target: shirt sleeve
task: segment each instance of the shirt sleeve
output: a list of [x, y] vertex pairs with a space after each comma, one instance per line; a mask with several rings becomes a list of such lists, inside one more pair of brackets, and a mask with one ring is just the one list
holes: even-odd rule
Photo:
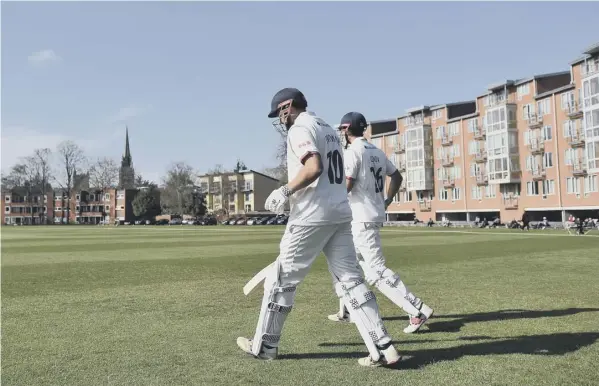
[[386, 157], [386, 168], [387, 176], [390, 176], [397, 171], [397, 169], [393, 163]]
[[316, 140], [310, 130], [302, 126], [293, 126], [288, 133], [288, 145], [291, 150], [298, 158], [303, 165], [304, 163], [311, 154], [319, 154], [317, 146]]
[[346, 150], [344, 154], [344, 167], [346, 178], [351, 179], [357, 179], [360, 165], [358, 158], [354, 152], [350, 150]]

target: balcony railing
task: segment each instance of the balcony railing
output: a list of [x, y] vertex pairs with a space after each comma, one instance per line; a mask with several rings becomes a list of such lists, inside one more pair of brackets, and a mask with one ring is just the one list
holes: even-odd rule
[[446, 188], [451, 188], [455, 187], [455, 179], [450, 177], [448, 178], [443, 179], [443, 186]]
[[488, 183], [488, 175], [485, 173], [481, 172], [476, 174], [476, 182], [478, 186], [487, 185]]
[[505, 209], [517, 209], [518, 207], [518, 198], [519, 197], [515, 196], [508, 195], [503, 198], [503, 202]]
[[582, 104], [576, 101], [570, 101], [567, 106], [567, 111], [566, 109], [569, 118], [578, 118], [582, 117], [583, 113], [582, 108]]
[[401, 161], [398, 163], [398, 167], [397, 167], [400, 172], [405, 172], [406, 170], [406, 163], [405, 161]]
[[546, 176], [546, 170], [544, 167], [540, 166], [535, 166], [531, 171], [531, 175], [532, 173], [533, 180], [538, 181], [544, 179]]
[[453, 144], [453, 139], [450, 135], [446, 134], [443, 134], [441, 138], [441, 143], [443, 146], [447, 146]]
[[419, 204], [420, 211], [425, 212], [430, 212], [431, 210], [431, 204], [430, 200], [423, 200], [425, 201], [420, 201]]
[[538, 114], [529, 114], [527, 121], [528, 127], [532, 129], [539, 128], [542, 126], [543, 122], [543, 116]]
[[403, 143], [399, 142], [392, 145], [394, 153], [401, 153], [405, 152], [405, 146]]
[[477, 139], [483, 139], [486, 135], [486, 129], [485, 127], [481, 125], [482, 126], [477, 125], [474, 129], [474, 138]]
[[454, 160], [453, 156], [444, 155], [442, 158], [442, 165], [445, 166], [452, 166], [454, 162]]
[[569, 144], [573, 147], [577, 147], [584, 146], [585, 142], [585, 136], [584, 131], [580, 130], [577, 130], [573, 132], [567, 138]]
[[544, 153], [544, 141], [540, 138], [530, 138], [528, 145], [529, 150], [534, 154], [539, 154]]
[[575, 176], [585, 176], [587, 173], [587, 164], [586, 160], [575, 159], [577, 160], [573, 160], [571, 167], [572, 167], [572, 174]]
[[486, 150], [478, 150], [474, 157], [475, 162], [479, 163], [486, 162], [487, 158], [487, 154]]

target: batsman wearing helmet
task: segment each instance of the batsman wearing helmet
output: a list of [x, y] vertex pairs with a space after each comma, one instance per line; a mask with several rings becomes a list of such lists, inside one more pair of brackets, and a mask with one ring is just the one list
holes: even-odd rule
[[[385, 220], [385, 211], [401, 185], [402, 176], [383, 151], [366, 141], [364, 135], [367, 125], [365, 117], [358, 112], [350, 112], [343, 116], [339, 128], [345, 138], [346, 148], [344, 155], [344, 162], [347, 190], [353, 217], [352, 224], [353, 239], [359, 263], [363, 270], [367, 282], [375, 287], [395, 304], [410, 315], [409, 325], [404, 329], [404, 333], [415, 333], [432, 316], [433, 310], [408, 290], [398, 274], [387, 268], [381, 245], [380, 228]], [[353, 321], [345, 305], [341, 302], [339, 313], [327, 316], [330, 320], [343, 322]], [[387, 176], [392, 177], [386, 191], [387, 199], [384, 198], [384, 181]]]
[[400, 358], [382, 321], [374, 293], [368, 289], [356, 261], [356, 255], [351, 232], [352, 215], [347, 196], [341, 143], [336, 131], [323, 120], [311, 112], [306, 111], [307, 101], [303, 94], [295, 88], [285, 88], [276, 93], [272, 100], [269, 118], [276, 118], [274, 125], [282, 125], [287, 132], [287, 150], [288, 184], [272, 192], [265, 202], [266, 209], [276, 213], [282, 213], [288, 200], [291, 208], [287, 227], [280, 243], [280, 253], [275, 262], [266, 268], [264, 280], [264, 294], [256, 329], [253, 339], [241, 337], [237, 340], [238, 346], [247, 353], [261, 359], [276, 359], [284, 323], [293, 306], [297, 287], [303, 281], [315, 259], [323, 251], [325, 255], [337, 295], [348, 311], [368, 349], [370, 355], [357, 361], [363, 366], [376, 366], [398, 362]]

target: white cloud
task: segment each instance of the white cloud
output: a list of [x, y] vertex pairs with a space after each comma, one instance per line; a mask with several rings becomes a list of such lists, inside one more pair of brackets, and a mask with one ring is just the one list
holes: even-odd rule
[[142, 115], [150, 109], [150, 106], [140, 107], [142, 106], [128, 106], [120, 109], [115, 115], [110, 118], [110, 123], [122, 123], [139, 116]]
[[57, 55], [55, 51], [51, 49], [45, 49], [32, 53], [28, 58], [28, 62], [31, 64], [40, 64], [52, 62], [57, 62], [63, 59], [58, 55]]

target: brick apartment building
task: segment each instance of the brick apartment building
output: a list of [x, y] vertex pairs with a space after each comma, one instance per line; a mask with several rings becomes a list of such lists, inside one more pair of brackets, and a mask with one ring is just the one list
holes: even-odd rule
[[539, 75], [517, 80], [508, 80], [488, 86], [486, 91], [471, 101], [415, 107], [396, 119], [370, 122], [365, 136], [373, 143], [385, 151], [404, 176], [404, 184], [387, 211], [389, 221], [411, 219], [415, 216], [422, 221], [432, 218], [437, 221], [444, 217], [452, 221], [472, 221], [477, 217], [490, 219], [498, 215], [503, 222], [521, 218], [525, 210], [534, 219], [546, 216], [551, 221], [562, 221], [570, 213], [584, 216], [586, 212], [599, 210], [599, 43], [585, 51], [584, 55], [571, 63], [569, 71]]
[[266, 199], [271, 192], [279, 187], [279, 180], [258, 172], [251, 170], [242, 170], [238, 172], [230, 172], [218, 174], [210, 174], [199, 176], [197, 185], [199, 185], [202, 193], [206, 194], [206, 203], [208, 213], [223, 210], [229, 215], [238, 214], [249, 214], [265, 212], [264, 204]]

